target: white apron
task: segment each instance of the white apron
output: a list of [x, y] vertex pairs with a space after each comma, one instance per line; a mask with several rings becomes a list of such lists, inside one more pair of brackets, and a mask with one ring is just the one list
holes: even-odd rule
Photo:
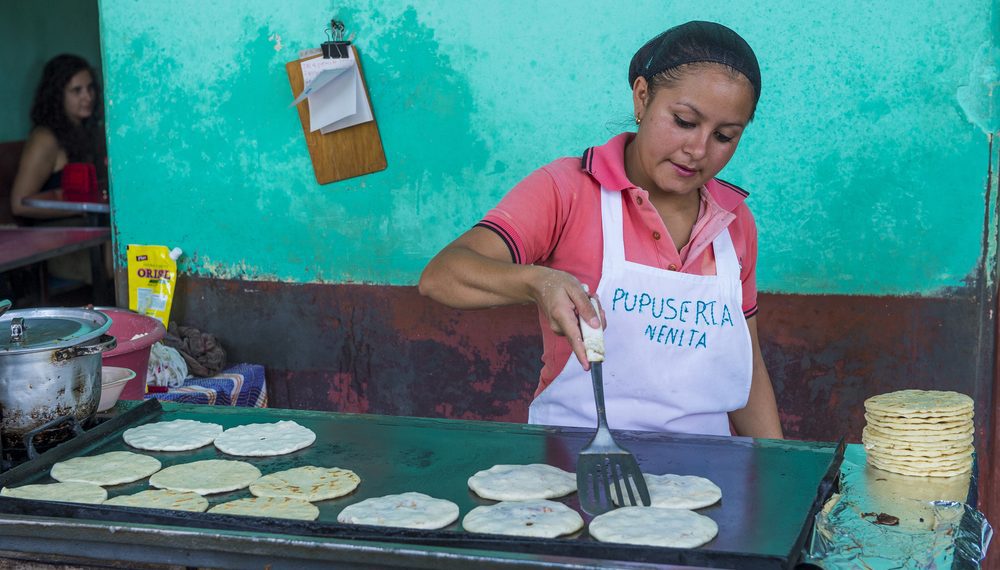
[[[752, 345], [743, 311], [739, 263], [728, 229], [723, 230], [712, 242], [718, 275], [701, 276], [656, 268], [627, 261], [624, 254], [622, 206], [622, 193], [602, 189], [603, 267], [597, 292], [607, 319], [605, 339], [606, 358], [603, 365], [607, 417], [610, 428], [621, 429], [723, 435], [731, 435], [727, 412], [746, 406], [752, 375]], [[529, 423], [585, 427], [596, 427], [596, 409], [590, 376], [572, 354], [562, 372], [529, 406]]]

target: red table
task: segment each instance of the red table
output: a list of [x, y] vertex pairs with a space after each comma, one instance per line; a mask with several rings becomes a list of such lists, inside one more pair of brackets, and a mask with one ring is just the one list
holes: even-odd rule
[[[111, 228], [101, 227], [18, 227], [14, 228], [0, 228], [0, 272], [6, 271], [44, 261], [68, 253], [90, 248], [95, 248], [109, 241], [111, 236]], [[104, 292], [106, 281], [99, 254], [91, 257], [91, 268], [96, 297], [95, 302], [106, 303]], [[46, 302], [45, 286], [41, 299]], [[94, 259], [99, 260], [95, 265]]]
[[111, 235], [110, 228], [86, 227], [19, 227], [15, 228], [0, 228], [0, 272], [39, 262], [65, 254], [99, 245], [109, 241]]
[[[111, 214], [106, 192], [103, 199], [96, 201], [76, 201], [63, 199], [63, 189], [56, 189], [37, 193], [22, 199], [22, 204], [27, 206], [83, 214], [86, 226], [107, 226], [107, 222], [101, 222], [105, 215]], [[107, 278], [101, 267], [103, 263], [101, 252], [99, 248], [88, 246], [82, 246], [60, 252], [58, 255], [79, 249], [90, 247], [90, 259], [95, 295], [94, 302], [105, 304], [111, 301], [106, 293]]]

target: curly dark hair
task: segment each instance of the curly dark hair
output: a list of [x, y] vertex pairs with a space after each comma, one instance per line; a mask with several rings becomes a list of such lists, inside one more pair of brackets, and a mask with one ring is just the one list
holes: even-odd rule
[[[97, 163], [99, 157], [102, 99], [95, 72], [88, 62], [81, 57], [70, 54], [61, 54], [48, 61], [43, 70], [42, 76], [36, 91], [30, 115], [34, 126], [43, 126], [52, 130], [61, 146], [66, 152], [69, 162], [84, 162]], [[95, 102], [93, 114], [78, 125], [72, 123], [65, 113], [64, 100], [64, 90], [75, 74], [85, 70], [89, 71], [93, 79], [95, 88]]]

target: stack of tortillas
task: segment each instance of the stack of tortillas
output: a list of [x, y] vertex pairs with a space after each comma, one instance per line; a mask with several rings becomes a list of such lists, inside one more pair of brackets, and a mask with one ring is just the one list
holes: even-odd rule
[[973, 459], [973, 400], [964, 394], [948, 391], [903, 390], [872, 397], [865, 401], [867, 423], [862, 436], [869, 464], [876, 468], [904, 475], [939, 477], [957, 476], [970, 471]]

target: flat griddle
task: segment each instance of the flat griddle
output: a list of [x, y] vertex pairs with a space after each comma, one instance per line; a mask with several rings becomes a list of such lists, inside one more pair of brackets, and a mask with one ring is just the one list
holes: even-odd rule
[[[153, 455], [166, 466], [207, 459], [240, 459], [255, 465], [265, 474], [307, 464], [355, 470], [363, 482], [349, 496], [317, 503], [321, 517], [313, 522], [38, 501], [0, 497], [0, 519], [32, 517], [94, 521], [123, 530], [152, 528], [161, 532], [210, 529], [222, 536], [259, 537], [262, 545], [277, 537], [294, 537], [297, 542], [340, 540], [363, 547], [369, 541], [376, 551], [396, 559], [408, 549], [474, 553], [474, 560], [506, 559], [511, 552], [541, 560], [547, 557], [566, 557], [603, 563], [624, 562], [712, 567], [789, 568], [798, 561], [816, 511], [832, 491], [843, 454], [843, 444], [763, 440], [618, 431], [615, 438], [635, 454], [645, 473], [697, 475], [709, 478], [724, 491], [721, 503], [697, 511], [713, 519], [719, 526], [719, 535], [705, 546], [691, 550], [600, 543], [585, 531], [552, 540], [466, 533], [460, 521], [438, 532], [338, 524], [335, 518], [345, 506], [367, 498], [413, 490], [457, 503], [462, 517], [474, 507], [495, 503], [475, 496], [467, 487], [468, 476], [497, 464], [546, 463], [574, 472], [577, 452], [590, 440], [592, 430], [474, 421], [449, 420], [274, 409], [231, 408], [161, 403], [152, 399], [1, 475], [0, 486], [55, 482], [47, 475], [52, 464], [72, 457], [125, 450]], [[288, 455], [265, 458], [239, 458], [223, 454], [211, 446], [187, 452], [147, 452], [129, 448], [120, 437], [125, 429], [148, 422], [187, 419], [219, 423], [226, 428], [253, 423], [293, 420], [317, 433], [314, 445]], [[132, 494], [149, 488], [147, 479], [135, 483], [108, 487], [109, 496]], [[211, 505], [251, 496], [247, 490], [207, 496]], [[558, 500], [577, 510], [588, 524], [591, 517], [581, 510], [575, 494]], [[282, 549], [275, 547], [273, 555], [280, 558]]]

